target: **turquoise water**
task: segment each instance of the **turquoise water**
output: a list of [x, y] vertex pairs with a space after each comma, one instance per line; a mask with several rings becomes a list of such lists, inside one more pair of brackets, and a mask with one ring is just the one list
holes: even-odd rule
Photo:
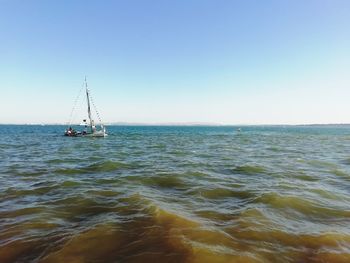
[[109, 137], [103, 138], [72, 138], [62, 136], [65, 126], [22, 126], [0, 125], [0, 246], [0, 262], [150, 262], [156, 260], [163, 262], [350, 262], [350, 126], [244, 126], [239, 134], [234, 127], [108, 126]]

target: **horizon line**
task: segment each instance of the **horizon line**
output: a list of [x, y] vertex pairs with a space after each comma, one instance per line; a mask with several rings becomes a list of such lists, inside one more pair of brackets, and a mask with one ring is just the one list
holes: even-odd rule
[[[102, 125], [109, 126], [211, 126], [215, 127], [226, 126], [318, 126], [316, 125], [323, 126], [345, 126], [350, 125], [350, 123], [291, 123], [247, 123], [225, 124], [221, 123], [199, 122], [140, 122], [107, 122]], [[22, 125], [43, 126], [47, 125], [58, 126], [64, 126], [68, 125], [76, 126], [80, 124], [55, 123], [35, 122], [30, 123], [0, 123], [0, 125]]]

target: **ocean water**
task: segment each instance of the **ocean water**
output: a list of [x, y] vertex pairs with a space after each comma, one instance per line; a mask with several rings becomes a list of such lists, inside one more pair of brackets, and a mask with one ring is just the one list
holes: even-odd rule
[[110, 134], [107, 138], [71, 138], [62, 136], [65, 126], [22, 126], [0, 125], [0, 262], [199, 262], [345, 262], [350, 262], [350, 126], [269, 126], [243, 127], [239, 134], [236, 127], [168, 127], [112, 126], [107, 128]]

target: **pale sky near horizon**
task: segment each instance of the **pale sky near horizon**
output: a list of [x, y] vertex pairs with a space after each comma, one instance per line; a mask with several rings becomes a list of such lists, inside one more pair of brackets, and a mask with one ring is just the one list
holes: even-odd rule
[[75, 99], [86, 75], [96, 104], [103, 120], [108, 122], [172, 123], [199, 122], [229, 124], [294, 124], [317, 123], [350, 123], [350, 1], [332, 0], [265, 0], [236, 1], [232, 0], [184, 0], [170, 1], [162, 0], [88, 1], [0, 0], [0, 123], [62, 123], [68, 120]]

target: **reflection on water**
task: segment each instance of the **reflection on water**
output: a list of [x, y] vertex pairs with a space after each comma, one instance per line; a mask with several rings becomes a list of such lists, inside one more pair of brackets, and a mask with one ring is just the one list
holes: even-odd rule
[[155, 262], [274, 262], [350, 262], [350, 127], [246, 127], [238, 134], [235, 127], [110, 127], [110, 136], [104, 139], [82, 138], [67, 138], [60, 135], [65, 128], [58, 126], [0, 126], [0, 130], [9, 130], [0, 140], [0, 262]]

